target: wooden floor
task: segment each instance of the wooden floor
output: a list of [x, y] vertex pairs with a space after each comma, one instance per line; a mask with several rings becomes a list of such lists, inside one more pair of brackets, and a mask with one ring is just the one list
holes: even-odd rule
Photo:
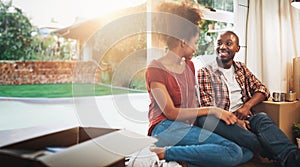
[[280, 166], [276, 163], [273, 163], [267, 160], [258, 158], [259, 157], [254, 157], [253, 159], [246, 163], [238, 166], [236, 167], [278, 167]]

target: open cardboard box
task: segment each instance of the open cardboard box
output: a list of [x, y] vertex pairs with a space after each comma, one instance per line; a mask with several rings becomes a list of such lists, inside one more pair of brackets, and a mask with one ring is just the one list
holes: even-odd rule
[[[7, 164], [7, 166], [28, 167], [32, 166], [37, 167], [53, 166], [70, 167], [116, 166], [125, 166], [125, 157], [156, 142], [156, 139], [138, 134], [127, 130], [121, 129], [102, 128], [92, 127], [85, 127], [78, 126], [74, 127], [55, 128], [47, 127], [34, 127], [15, 130], [10, 130], [0, 131], [0, 164]], [[53, 150], [61, 147], [61, 150], [56, 152], [52, 152]]]

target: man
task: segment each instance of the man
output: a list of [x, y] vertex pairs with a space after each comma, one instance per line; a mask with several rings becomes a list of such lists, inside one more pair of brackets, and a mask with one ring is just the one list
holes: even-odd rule
[[286, 136], [271, 119], [264, 113], [252, 114], [251, 108], [269, 97], [269, 91], [250, 71], [243, 63], [234, 61], [235, 55], [240, 49], [238, 36], [233, 31], [228, 31], [218, 36], [216, 51], [217, 54], [216, 61], [198, 71], [199, 92], [200, 96], [199, 100], [200, 106], [216, 106], [235, 113], [240, 120], [238, 124], [228, 125], [223, 121], [219, 120], [215, 117], [211, 116], [203, 116], [198, 118], [197, 122], [199, 126], [212, 131], [222, 136], [235, 142], [241, 146], [249, 149], [254, 152], [259, 154], [263, 157], [278, 161], [279, 164], [284, 167], [300, 167], [300, 151], [296, 145], [292, 144]]

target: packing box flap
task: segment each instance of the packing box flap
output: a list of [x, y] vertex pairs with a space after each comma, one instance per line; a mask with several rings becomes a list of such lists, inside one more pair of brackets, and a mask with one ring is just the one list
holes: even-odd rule
[[120, 130], [110, 133], [106, 134], [102, 136], [89, 140], [77, 145], [72, 146], [67, 149], [51, 155], [46, 156], [42, 156], [38, 159], [43, 162], [49, 166], [62, 166], [60, 167], [69, 166], [75, 167], [90, 166], [108, 166], [141, 149], [151, 144], [157, 140], [149, 137], [142, 136], [127, 130]]
[[77, 128], [80, 126], [78, 125], [64, 124], [66, 125], [57, 125], [41, 126], [29, 127], [17, 129], [0, 130], [0, 148], [3, 147], [24, 141], [38, 137], [44, 136], [50, 134], [57, 132], [60, 132], [67, 129]]
[[[81, 127], [68, 127], [67, 129], [39, 128], [37, 127], [22, 129], [26, 133], [20, 132], [20, 134], [28, 134], [21, 138], [16, 131], [12, 132], [11, 137], [18, 136], [19, 141], [16, 139], [11, 142], [1, 142], [0, 151], [0, 163], [4, 163], [15, 164], [19, 166], [97, 166], [105, 166], [113, 164], [121, 160], [126, 156], [148, 146], [157, 141], [154, 138], [142, 135], [126, 130], [113, 129], [107, 128], [85, 127]], [[55, 152], [45, 152], [45, 148], [50, 148], [62, 148], [61, 151]], [[0, 131], [0, 137], [4, 134], [9, 135], [8, 131], [1, 134]]]

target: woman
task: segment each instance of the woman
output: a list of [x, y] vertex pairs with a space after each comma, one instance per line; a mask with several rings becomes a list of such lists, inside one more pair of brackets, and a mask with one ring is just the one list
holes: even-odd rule
[[198, 26], [201, 21], [201, 12], [196, 8], [190, 5], [167, 2], [160, 5], [156, 27], [157, 32], [164, 34], [162, 38], [167, 45], [168, 49], [167, 53], [160, 58], [151, 62], [147, 68], [146, 75], [146, 83], [151, 102], [149, 106], [149, 116], [150, 125], [148, 135], [158, 138], [156, 146], [151, 148], [151, 151], [155, 152], [159, 158], [167, 161], [174, 161], [191, 166], [234, 166], [247, 161], [252, 158], [253, 154], [248, 150], [243, 150], [236, 144], [218, 135], [192, 125], [198, 116], [209, 115], [213, 115], [229, 125], [237, 123], [237, 117], [233, 114], [227, 111], [215, 107], [197, 108], [195, 92], [195, 70], [191, 59], [196, 50], [199, 36]]

